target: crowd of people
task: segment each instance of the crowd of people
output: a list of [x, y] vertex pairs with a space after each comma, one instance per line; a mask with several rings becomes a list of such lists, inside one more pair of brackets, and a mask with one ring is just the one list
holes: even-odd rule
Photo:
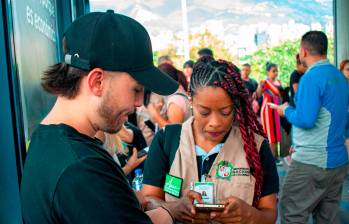
[[[110, 11], [104, 12], [90, 13], [74, 21], [65, 33], [63, 40], [64, 61], [52, 66], [43, 74], [42, 85], [45, 91], [57, 96], [57, 102], [32, 135], [24, 170], [21, 188], [22, 210], [25, 223], [258, 223], [276, 223], [279, 203], [281, 223], [307, 223], [310, 214], [317, 223], [338, 223], [339, 202], [344, 179], [348, 171], [348, 154], [349, 122], [342, 122], [349, 120], [349, 60], [344, 60], [338, 69], [327, 60], [328, 40], [322, 31], [309, 31], [302, 36], [299, 53], [295, 55], [296, 67], [290, 77], [290, 87], [278, 80], [278, 65], [270, 62], [266, 64], [265, 79], [258, 82], [251, 78], [252, 67], [247, 62], [239, 68], [231, 62], [221, 59], [215, 59], [213, 50], [207, 48], [199, 49], [197, 61], [187, 60], [181, 69], [176, 68], [168, 55], [159, 56], [157, 68], [153, 65], [152, 50], [149, 35], [142, 25], [130, 18]], [[289, 150], [292, 159], [283, 187], [279, 189], [278, 165], [281, 145]], [[142, 191], [137, 191], [131, 188], [135, 168], [143, 170]], [[281, 144], [286, 138], [292, 139], [290, 145]], [[216, 209], [205, 205], [222, 207]], [[196, 205], [204, 205], [204, 210]]]

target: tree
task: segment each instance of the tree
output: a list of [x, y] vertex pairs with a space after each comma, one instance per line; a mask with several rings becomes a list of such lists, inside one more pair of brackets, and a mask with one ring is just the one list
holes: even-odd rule
[[[289, 86], [289, 81], [290, 75], [295, 68], [296, 64], [295, 55], [299, 52], [300, 44], [300, 39], [295, 41], [286, 41], [276, 46], [272, 47], [267, 47], [263, 49], [260, 49], [252, 54], [253, 55], [248, 55], [240, 59], [240, 61], [245, 61], [251, 64], [252, 70], [251, 78], [252, 77], [259, 81], [266, 79], [266, 64], [268, 61], [277, 64], [279, 72], [278, 74], [278, 78], [284, 86]], [[328, 58], [333, 64], [334, 56], [334, 45], [333, 38], [329, 38]]]
[[[228, 50], [225, 45], [224, 41], [221, 40], [213, 34], [206, 29], [205, 31], [200, 33], [190, 34], [189, 38], [190, 52], [190, 59], [196, 61], [198, 57], [197, 53], [199, 49], [206, 47], [212, 49], [214, 53], [214, 57], [218, 59], [218, 58], [227, 60], [232, 61], [234, 60], [237, 61], [237, 56], [233, 56]], [[165, 55], [170, 56], [175, 66], [179, 69], [181, 69], [183, 64], [185, 61], [184, 56], [178, 53], [177, 47], [173, 44], [169, 44], [166, 48], [158, 51], [155, 51], [153, 55], [154, 63], [157, 64], [157, 60], [160, 56]], [[172, 43], [180, 41], [180, 39], [174, 35]]]

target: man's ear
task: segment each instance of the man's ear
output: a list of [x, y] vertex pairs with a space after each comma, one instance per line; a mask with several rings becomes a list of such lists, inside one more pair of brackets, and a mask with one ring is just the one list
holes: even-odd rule
[[306, 57], [308, 53], [306, 48], [302, 47], [301, 46], [299, 54], [300, 58], [305, 58], [305, 55]]
[[106, 78], [107, 80], [106, 72], [103, 70], [99, 68], [93, 68], [95, 69], [91, 70], [87, 76], [87, 82], [89, 90], [92, 94], [96, 96], [100, 96], [102, 95], [102, 91], [104, 87], [106, 84]]

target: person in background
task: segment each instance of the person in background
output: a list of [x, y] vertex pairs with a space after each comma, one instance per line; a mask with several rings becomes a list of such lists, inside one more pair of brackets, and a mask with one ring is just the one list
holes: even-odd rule
[[145, 197], [157, 198], [158, 201], [176, 201], [181, 199], [171, 195], [170, 191], [166, 191], [165, 182], [167, 174], [183, 180], [181, 191], [184, 192], [189, 189], [192, 182], [214, 182], [216, 191], [215, 201], [225, 204], [224, 212], [199, 213], [195, 216], [188, 215], [182, 216], [181, 221], [188, 223], [226, 223], [275, 223], [277, 214], [277, 201], [276, 196], [279, 186], [278, 176], [273, 156], [270, 151], [268, 142], [264, 136], [263, 128], [258, 121], [256, 115], [252, 110], [248, 93], [243, 84], [238, 68], [230, 62], [221, 60], [205, 63], [200, 61], [195, 64], [190, 85], [190, 90], [192, 101], [193, 116], [184, 123], [168, 125], [157, 133], [150, 147], [145, 166], [142, 192]]
[[209, 48], [201, 48], [198, 52], [199, 59], [202, 57], [208, 56], [209, 57], [214, 58], [214, 56], [213, 51]]
[[292, 156], [292, 161], [285, 178], [282, 190], [280, 204], [281, 223], [307, 223], [310, 215], [312, 215], [314, 222], [321, 224], [334, 223], [340, 223], [339, 216], [339, 204], [344, 180], [348, 170], [348, 154], [344, 142], [345, 122], [348, 110], [349, 92], [349, 86], [348, 82], [341, 72], [327, 60], [328, 40], [326, 34], [320, 31], [310, 31], [302, 35], [299, 54], [301, 62], [309, 68], [302, 77], [294, 99], [296, 108], [285, 104], [274, 107], [280, 116], [285, 116], [293, 126], [293, 140], [294, 152]]
[[137, 152], [139, 151], [135, 148], [132, 149], [132, 151], [131, 156], [127, 156], [130, 154], [128, 148], [125, 144], [122, 139], [122, 136], [120, 136], [119, 132], [115, 134], [111, 134], [99, 131], [95, 136], [104, 143], [103, 145], [104, 147], [113, 158], [117, 164], [118, 163], [121, 166], [123, 171], [124, 171], [125, 175], [130, 175], [132, 171], [142, 163], [147, 157], [148, 156], [144, 156], [140, 158], [137, 157]]
[[[175, 67], [169, 64], [161, 64], [158, 68], [162, 71], [167, 74], [176, 81], [179, 82], [179, 89], [173, 94], [165, 98], [164, 104], [149, 104], [147, 108], [150, 115], [157, 125], [161, 128], [168, 124], [173, 123], [182, 123], [190, 117], [189, 99], [187, 95], [186, 86], [187, 88], [187, 83], [183, 73], [175, 68]], [[165, 113], [161, 116], [161, 112], [164, 108]]]
[[342, 72], [349, 81], [349, 60], [347, 59], [345, 60], [343, 60], [340, 64], [340, 71], [342, 71]]
[[249, 92], [252, 100], [252, 106], [255, 113], [257, 113], [259, 110], [259, 104], [257, 101], [256, 90], [257, 92], [258, 85], [257, 81], [249, 77], [251, 72], [251, 65], [247, 63], [246, 63], [242, 65], [241, 72], [241, 77], [243, 81], [245, 86]]
[[251, 72], [251, 65], [247, 63], [246, 63], [242, 65], [241, 70], [241, 77], [243, 81], [245, 86], [249, 92], [251, 96], [254, 95], [258, 87], [258, 82], [253, 79], [249, 77]]
[[268, 103], [271, 103], [279, 105], [282, 103], [282, 92], [283, 90], [281, 82], [277, 79], [278, 73], [278, 68], [276, 64], [270, 63], [268, 62], [266, 65], [267, 76], [266, 80], [262, 81], [258, 87], [257, 94], [258, 96], [262, 95], [263, 99], [261, 109], [261, 122], [263, 126], [264, 130], [267, 135], [270, 145], [270, 147], [275, 158], [277, 158], [277, 147], [281, 140], [281, 128], [280, 117], [276, 111], [271, 108]]
[[[347, 59], [345, 60], [343, 60], [340, 64], [340, 70], [344, 75], [347, 79], [349, 83], [349, 60]], [[345, 129], [345, 137], [346, 141], [345, 141], [348, 152], [349, 155], [349, 106], [348, 108], [347, 117], [347, 121]]]
[[168, 64], [173, 65], [173, 62], [170, 57], [171, 56], [165, 55], [161, 56], [158, 58], [158, 66], [162, 65], [163, 64]]
[[20, 190], [23, 219], [25, 223], [98, 223], [172, 223], [176, 214], [184, 209], [193, 208], [193, 200], [200, 200], [200, 194], [190, 191], [179, 201], [150, 211], [144, 212], [122, 169], [104, 148], [101, 141], [94, 137], [97, 132], [117, 133], [134, 109], [142, 104], [144, 86], [157, 93], [167, 95], [174, 93], [178, 87], [177, 83], [157, 69], [153, 64], [152, 50], [150, 38], [144, 27], [133, 19], [108, 10], [107, 12], [92, 12], [77, 18], [64, 33], [62, 43], [65, 60], [49, 67], [42, 77], [42, 87], [49, 93], [57, 97], [55, 104], [33, 133], [24, 167]]
[[186, 78], [186, 80], [188, 84], [188, 87], [190, 83], [190, 79], [193, 71], [194, 61], [190, 60], [186, 61], [183, 65], [183, 72]]
[[293, 100], [296, 90], [297, 92], [298, 86], [298, 85], [302, 76], [305, 72], [307, 68], [301, 62], [299, 58], [299, 54], [297, 52], [296, 57], [296, 70], [293, 71], [290, 77], [290, 94], [291, 92], [290, 100], [289, 104], [294, 107], [295, 107], [294, 100]]

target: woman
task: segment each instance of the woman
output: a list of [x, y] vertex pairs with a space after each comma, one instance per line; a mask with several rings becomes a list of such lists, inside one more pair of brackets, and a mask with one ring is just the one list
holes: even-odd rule
[[276, 110], [273, 110], [267, 103], [271, 103], [279, 105], [282, 103], [282, 92], [283, 90], [281, 82], [277, 79], [278, 73], [278, 69], [276, 64], [271, 63], [267, 63], [266, 67], [267, 75], [267, 79], [261, 82], [257, 91], [257, 96], [262, 94], [263, 98], [261, 109], [261, 122], [263, 126], [264, 130], [267, 135], [270, 145], [271, 150], [274, 157], [276, 157], [277, 151], [276, 152], [278, 143], [280, 143], [281, 139], [281, 131], [280, 118]]
[[187, 82], [183, 73], [175, 68], [175, 67], [169, 64], [162, 64], [158, 66], [160, 70], [167, 74], [179, 83], [179, 88], [177, 92], [165, 98], [164, 102], [160, 103], [150, 103], [147, 108], [150, 115], [153, 121], [161, 128], [168, 124], [175, 123], [182, 123], [190, 117], [189, 100], [187, 94], [186, 95], [187, 89]]
[[[99, 139], [104, 143], [104, 147], [113, 158], [122, 168], [126, 176], [130, 175], [128, 176], [131, 181], [133, 177], [132, 171], [141, 165], [148, 156], [144, 156], [140, 158], [137, 157], [137, 151], [138, 153], [139, 146], [143, 147], [145, 141], [143, 137], [138, 131], [130, 128], [130, 124], [126, 124], [129, 126], [123, 126], [119, 132], [115, 134], [111, 134], [101, 131], [97, 132], [95, 137]], [[133, 147], [128, 147], [127, 144], [129, 144]], [[129, 152], [130, 149], [133, 152]], [[142, 143], [135, 143], [140, 142]]]
[[[278, 177], [273, 157], [270, 151], [268, 143], [263, 136], [262, 126], [258, 123], [257, 118], [252, 109], [248, 91], [244, 87], [238, 68], [229, 62], [221, 60], [204, 63], [200, 61], [195, 65], [190, 84], [192, 103], [193, 116], [182, 124], [175, 124], [166, 126], [165, 130], [160, 130], [155, 137], [151, 145], [145, 166], [144, 179], [142, 193], [146, 196], [170, 202], [180, 200], [164, 192], [164, 187], [166, 174], [182, 179], [181, 195], [190, 188], [191, 183], [201, 181], [214, 182], [216, 191], [215, 203], [222, 203], [226, 205], [223, 213], [217, 213], [213, 212], [204, 214], [197, 212], [195, 216], [188, 212], [181, 215], [180, 221], [189, 222], [203, 221], [207, 222], [211, 219], [223, 223], [229, 223], [240, 219], [242, 223], [253, 221], [260, 223], [274, 223], [276, 219], [276, 194], [278, 190]], [[221, 176], [221, 170], [227, 171]]]

